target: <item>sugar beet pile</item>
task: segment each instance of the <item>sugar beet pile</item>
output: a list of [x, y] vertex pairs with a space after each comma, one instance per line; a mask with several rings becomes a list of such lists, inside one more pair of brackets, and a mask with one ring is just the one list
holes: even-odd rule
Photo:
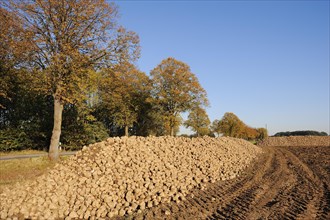
[[0, 196], [0, 219], [10, 217], [48, 219], [64, 218], [69, 219], [106, 218], [138, 212], [165, 202], [185, 200], [186, 196], [192, 188], [198, 187], [203, 189], [206, 183], [235, 178], [261, 152], [260, 148], [242, 140], [230, 138], [211, 138], [207, 137], [190, 139], [185, 138], [162, 137], [158, 138], [129, 137], [131, 138], [110, 138], [106, 141], [88, 146], [69, 159], [61, 162], [46, 174], [37, 178], [36, 180], [18, 185], [12, 190], [5, 190]]
[[305, 146], [309, 147], [314, 146], [330, 146], [330, 136], [291, 136], [287, 137], [269, 137], [264, 140], [258, 145], [263, 146], [273, 146], [290, 147], [297, 146], [301, 147]]

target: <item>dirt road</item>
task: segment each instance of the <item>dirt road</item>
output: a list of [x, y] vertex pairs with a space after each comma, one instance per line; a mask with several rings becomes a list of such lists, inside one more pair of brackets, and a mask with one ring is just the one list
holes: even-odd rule
[[123, 218], [114, 218], [117, 219], [207, 219], [211, 220], [216, 219], [330, 219], [330, 147], [266, 147], [263, 156], [243, 175], [236, 179], [227, 181], [207, 184], [205, 190], [194, 190], [185, 201], [181, 201], [179, 204], [173, 203], [163, 204], [138, 214]]

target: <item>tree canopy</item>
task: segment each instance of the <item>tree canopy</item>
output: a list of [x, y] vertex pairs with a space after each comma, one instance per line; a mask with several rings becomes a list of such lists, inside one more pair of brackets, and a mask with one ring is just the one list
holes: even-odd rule
[[225, 136], [234, 137], [240, 137], [243, 130], [243, 123], [234, 113], [228, 112], [224, 114], [224, 115], [220, 121], [220, 129], [221, 133]]
[[25, 0], [21, 1], [12, 1], [7, 5], [8, 13], [14, 17], [18, 17], [18, 27], [23, 27], [25, 35], [30, 37], [29, 58], [21, 61], [31, 69], [31, 78], [37, 76], [38, 85], [36, 88], [53, 96], [54, 102], [54, 124], [50, 146], [49, 155], [51, 159], [58, 159], [58, 146], [60, 138], [63, 108], [66, 103], [72, 103], [80, 102], [85, 99], [93, 81], [95, 70], [103, 66], [111, 66], [112, 63], [136, 58], [139, 51], [137, 34], [130, 32], [126, 32], [124, 28], [116, 28], [116, 23], [117, 9], [115, 5], [108, 3], [103, 0], [68, 0], [64, 1], [50, 0], [42, 0], [34, 1]]
[[125, 128], [125, 135], [128, 137], [129, 133], [128, 129], [134, 126], [132, 125], [138, 121], [138, 117], [139, 111], [144, 107], [140, 105], [142, 105], [148, 97], [148, 93], [150, 92], [150, 81], [146, 74], [140, 71], [133, 65], [129, 63], [125, 63], [116, 65], [112, 68], [104, 69], [102, 72], [102, 76], [99, 89], [100, 97], [101, 101], [102, 99], [101, 105], [112, 115], [114, 122], [117, 126]]
[[219, 137], [221, 133], [220, 120], [216, 119], [212, 122], [212, 123], [210, 127], [211, 131], [217, 135]]
[[210, 121], [208, 116], [205, 110], [199, 106], [195, 106], [190, 112], [188, 116], [188, 120], [185, 121], [184, 125], [187, 127], [191, 127], [194, 132], [196, 132], [197, 137], [198, 136], [202, 136], [207, 135], [210, 133], [209, 125], [210, 127]]
[[228, 112], [226, 112], [222, 118], [221, 120], [217, 120], [213, 121], [211, 128], [212, 128], [212, 131], [218, 134], [222, 134], [223, 136], [227, 136], [232, 137], [241, 138], [249, 140], [263, 139], [268, 136], [268, 131], [264, 128], [253, 128], [247, 125], [237, 117], [234, 113]]
[[48, 150], [50, 159], [54, 160], [58, 159], [58, 148], [60, 141], [64, 149], [76, 150], [87, 144], [102, 140], [109, 136], [132, 135], [176, 135], [183, 120], [180, 113], [189, 112], [189, 118], [185, 125], [192, 128], [198, 135], [209, 134], [209, 120], [204, 108], [208, 105], [207, 97], [195, 74], [191, 71], [189, 65], [174, 58], [165, 59], [148, 74], [140, 71], [135, 62], [140, 56], [139, 36], [116, 23], [118, 11], [116, 5], [104, 0], [35, 0], [11, 0], [0, 3], [0, 151], [31, 148]]
[[174, 136], [174, 130], [175, 126], [178, 122], [178, 117], [180, 113], [187, 111], [195, 105], [207, 105], [208, 103], [205, 90], [201, 86], [196, 76], [191, 72], [190, 67], [186, 64], [173, 58], [167, 58], [160, 63], [157, 67], [152, 70], [150, 74], [154, 85], [152, 94], [154, 98], [155, 103], [160, 106], [161, 110], [164, 115], [165, 120], [168, 124], [170, 128], [170, 135]]
[[6, 105], [12, 100], [14, 93], [15, 89], [14, 80], [18, 78], [13, 74], [22, 74], [17, 72], [16, 68], [24, 63], [23, 61], [28, 59], [31, 47], [31, 38], [29, 34], [24, 31], [23, 25], [20, 19], [16, 14], [12, 13], [4, 8], [0, 6], [0, 79], [1, 77], [0, 86], [0, 109], [3, 109], [7, 107]]

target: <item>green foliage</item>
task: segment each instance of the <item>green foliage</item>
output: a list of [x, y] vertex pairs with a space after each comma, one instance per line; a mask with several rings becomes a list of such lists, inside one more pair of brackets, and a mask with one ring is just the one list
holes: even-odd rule
[[100, 122], [95, 122], [91, 124], [85, 124], [84, 127], [87, 134], [87, 137], [86, 144], [90, 144], [102, 141], [108, 138], [109, 136], [106, 129], [102, 123]]
[[[97, 0], [93, 5], [80, 0], [77, 4], [71, 1], [58, 2], [54, 0], [52, 5], [48, 5], [52, 10], [46, 7], [45, 1], [18, 1], [14, 0], [5, 8], [0, 8], [0, 53], [0, 112], [1, 150], [22, 149], [47, 149], [52, 142], [50, 151], [56, 152], [59, 140], [66, 149], [79, 149], [84, 145], [103, 140], [110, 135], [115, 136], [123, 135], [126, 127], [131, 135], [155, 136], [177, 134], [182, 123], [181, 113], [190, 110], [197, 104], [202, 106], [208, 104], [205, 91], [200, 85], [197, 78], [190, 70], [188, 65], [173, 58], [166, 59], [151, 72], [151, 78], [141, 72], [131, 63], [140, 56], [139, 39], [135, 33], [113, 25], [116, 14], [116, 7], [103, 1]], [[201, 135], [210, 133], [204, 122], [195, 131]], [[71, 25], [76, 28], [66, 28], [66, 22]], [[83, 13], [76, 14], [77, 6]], [[73, 10], [69, 13], [64, 13], [64, 9]], [[40, 17], [45, 21], [40, 23]]]
[[[52, 136], [50, 141], [49, 156], [52, 160], [58, 159], [58, 146], [60, 139], [62, 123], [62, 116], [64, 105], [69, 104], [79, 105], [85, 101], [87, 96], [96, 90], [97, 70], [119, 63], [133, 61], [137, 59], [140, 53], [138, 36], [134, 33], [116, 25], [117, 7], [113, 4], [102, 0], [86, 1], [56, 1], [42, 0], [38, 1], [22, 0], [14, 0], [0, 6], [0, 14], [1, 22], [0, 31], [0, 64], [10, 62], [18, 69], [28, 67], [30, 74], [29, 81], [34, 82], [34, 90], [53, 97], [54, 105], [54, 115]], [[0, 97], [9, 100], [8, 89], [11, 85], [4, 83], [0, 83], [0, 93]], [[87, 114], [88, 120], [95, 120]], [[5, 108], [4, 104], [0, 103], [0, 108]], [[17, 56], [26, 53], [30, 56]]]
[[213, 121], [210, 127], [211, 131], [215, 134], [217, 134], [217, 136], [220, 136], [221, 133], [220, 120], [217, 120], [217, 119]]
[[[86, 145], [102, 141], [109, 137], [107, 130], [101, 122], [93, 122], [95, 123], [80, 124], [72, 126], [65, 128], [63, 128], [62, 133], [61, 141], [62, 145], [65, 150], [79, 150], [85, 145]], [[75, 132], [78, 130], [79, 128], [79, 132]]]
[[[23, 88], [27, 85], [24, 85], [16, 83], [16, 90], [12, 97], [12, 101], [7, 104], [5, 109], [0, 109], [0, 113], [2, 116], [1, 120], [2, 143], [6, 143], [7, 145], [2, 145], [0, 150], [6, 150], [17, 149], [15, 150], [30, 149], [47, 150], [49, 145], [53, 123], [52, 114], [53, 114], [52, 110], [53, 100], [52, 96], [44, 96], [38, 95], [32, 91], [29, 92]], [[95, 118], [91, 113], [93, 109], [84, 102], [79, 105], [66, 104], [64, 110], [65, 121], [64, 119], [62, 126], [64, 130], [62, 134], [61, 143], [69, 150], [74, 150], [79, 149], [84, 145], [103, 140], [109, 136], [107, 130], [101, 122], [97, 122]]]
[[279, 132], [274, 135], [275, 137], [286, 136], [327, 136], [329, 135], [325, 132], [320, 132], [311, 130], [308, 130], [304, 131], [296, 131], [288, 132], [290, 131], [284, 132]]
[[79, 105], [75, 105], [69, 104], [65, 105], [63, 113], [64, 118], [62, 126], [62, 132], [60, 141], [65, 150], [77, 150], [82, 148], [82, 146], [94, 143], [100, 141], [102, 141], [108, 137], [109, 137], [107, 130], [104, 125], [100, 122], [96, 120], [92, 113], [92, 108], [87, 103], [83, 104]]
[[107, 110], [111, 115], [113, 121], [118, 127], [126, 129], [126, 136], [128, 136], [128, 128], [131, 128], [137, 122], [139, 113], [145, 103], [147, 98], [150, 93], [150, 81], [146, 74], [140, 71], [133, 65], [129, 63], [122, 63], [117, 65], [112, 68], [104, 69], [102, 72], [102, 76], [100, 81], [99, 90], [102, 108]]
[[[164, 120], [164, 116], [158, 106], [153, 105], [152, 102], [148, 101], [152, 98], [148, 96], [147, 100], [140, 106], [142, 107], [138, 115], [138, 119], [136, 123], [135, 122], [132, 130], [132, 134], [139, 136], [150, 136], [148, 135], [157, 136], [162, 136], [170, 133], [165, 127], [166, 122]], [[175, 128], [176, 131], [179, 128]]]
[[186, 64], [173, 58], [168, 58], [164, 60], [155, 68], [150, 73], [153, 84], [153, 90], [152, 92], [154, 105], [158, 106], [164, 116], [165, 126], [169, 126], [170, 130], [170, 135], [174, 135], [174, 131], [177, 124], [180, 113], [190, 110], [197, 105], [208, 105], [208, 101], [206, 96], [206, 92], [201, 86], [196, 76], [191, 72], [190, 67]]
[[0, 130], [0, 151], [11, 151], [15, 150], [32, 149], [33, 147], [33, 143], [29, 136], [24, 130], [20, 129], [7, 128], [7, 129]]
[[199, 106], [195, 106], [189, 114], [188, 116], [188, 120], [184, 123], [186, 127], [191, 127], [193, 131], [195, 131], [197, 136], [201, 136], [208, 135], [210, 132], [209, 125], [210, 127], [210, 121], [208, 116], [205, 110]]
[[[182, 122], [181, 113], [192, 110], [195, 105], [208, 106], [207, 95], [188, 65], [173, 58], [165, 59], [150, 73], [151, 77], [140, 71], [132, 64], [140, 55], [139, 37], [134, 33], [116, 25], [117, 7], [113, 4], [100, 0], [95, 0], [92, 5], [87, 1], [44, 1], [14, 0], [0, 6], [0, 126], [2, 146], [0, 150], [21, 149], [31, 148], [36, 149], [44, 149], [49, 146], [50, 157], [56, 159], [59, 140], [66, 149], [79, 149], [84, 145], [100, 141], [109, 136], [128, 135], [173, 135], [177, 133]], [[187, 123], [195, 129], [198, 135], [209, 134], [208, 126], [209, 118], [205, 118], [196, 125]]]
[[[27, 114], [24, 118], [19, 112], [29, 109], [34, 110], [30, 113], [37, 113], [36, 110], [44, 110], [47, 108], [37, 108], [36, 103], [27, 101], [24, 105], [18, 107], [15, 117], [11, 116], [12, 121], [5, 121], [12, 123], [11, 127], [5, 127], [0, 130], [1, 134], [1, 144], [0, 151], [31, 149], [36, 149], [43, 150], [48, 149], [52, 126], [52, 112], [47, 113], [48, 115], [35, 114], [28, 117]], [[67, 150], [75, 150], [80, 149], [84, 145], [93, 143], [104, 140], [109, 136], [107, 130], [101, 122], [94, 121], [93, 116], [87, 113], [87, 110], [83, 108], [79, 108], [73, 105], [67, 105], [64, 111], [65, 119], [63, 122], [63, 128], [61, 142]], [[42, 103], [46, 103], [44, 99]], [[15, 127], [12, 125], [18, 125]], [[50, 104], [52, 103], [50, 99]]]
[[7, 131], [15, 131], [19, 134], [26, 134], [28, 138], [17, 138], [17, 136], [9, 135], [6, 140], [16, 144], [21, 149], [30, 149], [28, 148], [43, 150], [49, 145], [49, 139], [51, 134], [52, 120], [52, 106], [53, 100], [52, 96], [47, 96], [44, 94], [40, 94], [34, 91], [31, 87], [34, 86], [32, 82], [28, 80], [29, 73], [21, 70], [11, 70], [5, 73], [6, 77], [2, 79], [10, 86], [7, 94], [7, 98], [3, 97], [0, 97], [1, 102], [5, 108], [0, 108], [0, 129]]
[[235, 137], [240, 137], [243, 130], [243, 123], [234, 113], [228, 112], [227, 112], [220, 121], [220, 131], [224, 136]]

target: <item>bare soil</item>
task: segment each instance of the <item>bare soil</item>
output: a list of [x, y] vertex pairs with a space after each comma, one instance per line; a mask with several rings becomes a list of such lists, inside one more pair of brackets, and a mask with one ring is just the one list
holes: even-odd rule
[[330, 146], [314, 147], [264, 147], [264, 154], [241, 176], [232, 180], [222, 181], [207, 184], [205, 190], [194, 190], [187, 196], [186, 200], [178, 204], [173, 202], [157, 206], [147, 210], [139, 214], [133, 214], [132, 216], [118, 217], [113, 219], [206, 219], [210, 220], [219, 219], [330, 219]]

